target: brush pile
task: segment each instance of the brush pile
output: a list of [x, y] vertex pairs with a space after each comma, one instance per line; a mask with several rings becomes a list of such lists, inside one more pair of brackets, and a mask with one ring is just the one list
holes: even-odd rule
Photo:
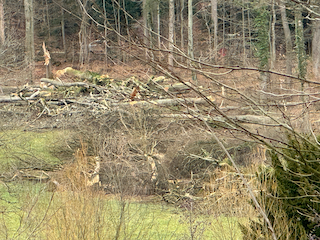
[[183, 94], [187, 94], [192, 89], [192, 84], [188, 83], [174, 83], [169, 79], [163, 76], [150, 79], [147, 83], [142, 82], [134, 76], [124, 80], [113, 79], [107, 75], [100, 75], [96, 73], [87, 71], [83, 72], [68, 67], [56, 73], [56, 79], [42, 78], [39, 86], [32, 86], [26, 85], [16, 91], [9, 96], [0, 96], [0, 103], [25, 102], [29, 105], [35, 105], [39, 106], [41, 110], [41, 114], [54, 115], [68, 110], [74, 106], [79, 105], [94, 110], [110, 110], [110, 108], [134, 105], [141, 107], [152, 105], [168, 106], [185, 104], [187, 105], [196, 103], [199, 104], [206, 102], [200, 98], [182, 97]]

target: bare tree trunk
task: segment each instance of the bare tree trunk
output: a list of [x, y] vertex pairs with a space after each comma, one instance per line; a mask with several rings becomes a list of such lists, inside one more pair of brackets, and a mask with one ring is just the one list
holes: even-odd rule
[[210, 19], [207, 19], [207, 14], [208, 13], [204, 12], [202, 13], [203, 17], [204, 21], [205, 19], [205, 24], [207, 28], [208, 32], [208, 47], [209, 57], [210, 61], [212, 59], [216, 59], [216, 53], [215, 48], [212, 43], [213, 41], [212, 30], [211, 31], [212, 25], [211, 23], [209, 26], [209, 22], [208, 20]]
[[[194, 59], [193, 40], [193, 11], [192, 0], [188, 0], [188, 55], [191, 59], [190, 63], [191, 65], [193, 64], [192, 60]], [[197, 85], [197, 78], [196, 74], [192, 71], [192, 79]]]
[[184, 8], [185, 0], [180, 0], [181, 9], [180, 10], [180, 27], [181, 47], [182, 51], [184, 51], [184, 18], [183, 14]]
[[[226, 22], [226, 14], [225, 1], [223, 1], [223, 32], [222, 36], [223, 34], [222, 39], [222, 48], [225, 49], [226, 47], [225, 41], [226, 27], [225, 20]], [[225, 64], [224, 62], [223, 64]]]
[[103, 0], [103, 5], [104, 21], [104, 39], [105, 47], [104, 51], [105, 57], [105, 63], [104, 63], [107, 68], [108, 62], [108, 52], [107, 35], [107, 17], [106, 13], [107, 15], [106, 6], [106, 0]]
[[3, 45], [5, 41], [5, 28], [4, 11], [4, 5], [3, 0], [1, 0], [0, 3], [0, 45]]
[[[118, 1], [112, 0], [113, 14], [115, 26], [114, 28], [116, 32], [118, 32], [119, 34], [116, 34], [117, 41], [118, 47], [116, 51], [117, 51], [117, 53], [116, 55], [118, 62], [121, 54], [121, 49], [120, 36], [119, 36], [120, 32], [119, 14], [119, 9], [118, 4], [121, 4]], [[115, 3], [116, 1], [116, 5]]]
[[[161, 24], [160, 19], [160, 2], [158, 2], [157, 5], [157, 20], [156, 18], [157, 24], [157, 39], [158, 49], [160, 50], [161, 48], [161, 37], [160, 33], [161, 35], [160, 26]], [[158, 56], [158, 60], [161, 61], [161, 50], [160, 52], [159, 50]]]
[[31, 83], [33, 80], [34, 60], [35, 53], [34, 48], [34, 21], [33, 0], [24, 0], [25, 13], [26, 27], [25, 43], [26, 59], [26, 63], [28, 64], [29, 68], [29, 76]]
[[145, 52], [145, 57], [147, 60], [148, 56], [148, 52], [147, 50], [148, 42], [148, 13], [147, 4], [147, 0], [143, 0], [143, 36], [144, 34], [143, 38], [143, 42], [145, 47], [146, 47]]
[[[307, 72], [306, 55], [305, 48], [304, 42], [305, 44], [304, 38], [303, 23], [302, 8], [300, 7], [296, 7], [295, 10], [295, 46], [298, 63], [298, 77], [302, 78], [303, 80], [306, 76]], [[306, 106], [309, 101], [308, 96], [301, 95], [301, 100], [305, 105], [305, 110], [303, 114], [301, 129], [304, 133], [308, 133], [310, 124], [309, 114], [310, 108]], [[303, 93], [306, 87], [308, 90], [308, 83], [303, 83], [305, 82], [301, 81], [301, 87], [300, 91]]]
[[[155, 53], [153, 49], [154, 49], [155, 45], [155, 32], [153, 31], [155, 27], [154, 22], [155, 22], [154, 19], [156, 9], [152, 8], [149, 4], [150, 10], [149, 8], [148, 21], [149, 41], [149, 49], [150, 47], [151, 51], [149, 51], [149, 58], [150, 56], [152, 63], [155, 59]], [[156, 74], [156, 70], [153, 66], [152, 68], [153, 74]]]
[[246, 39], [245, 24], [245, 1], [243, 0], [242, 3], [243, 3], [242, 12], [242, 34], [243, 36], [242, 35], [243, 45], [243, 64], [246, 65]]
[[251, 27], [250, 14], [250, 10], [248, 7], [247, 11], [248, 25], [248, 33], [250, 44], [250, 49], [249, 54], [251, 55], [249, 55], [251, 58], [252, 51], [253, 53], [252, 48], [252, 42], [251, 31]]
[[275, 6], [275, 0], [272, 0], [272, 4], [271, 2], [272, 8], [272, 14], [271, 31], [271, 48], [270, 46], [271, 54], [271, 64], [270, 62], [271, 69], [273, 69], [275, 68], [276, 56], [276, 42], [275, 37], [276, 39], [275, 28], [276, 19]]
[[46, 0], [45, 5], [46, 3], [46, 16], [47, 20], [48, 34], [49, 40], [51, 36], [50, 23], [49, 16], [49, 12], [48, 1]]
[[[298, 73], [298, 77], [305, 79], [307, 71], [306, 66], [306, 57], [304, 37], [303, 25], [302, 8], [297, 6], [294, 10], [295, 14], [295, 47], [298, 63], [298, 69], [297, 67]], [[304, 87], [304, 82], [301, 82], [301, 88], [302, 92]]]
[[315, 20], [313, 24], [314, 24], [313, 30], [312, 49], [313, 70], [314, 76], [319, 79], [320, 75], [319, 67], [320, 61], [320, 22], [319, 20]]
[[52, 69], [52, 63], [50, 54], [48, 50], [46, 48], [45, 43], [44, 41], [42, 47], [43, 49], [45, 61], [44, 65], [46, 66], [46, 77], [47, 79], [51, 79], [53, 78]]
[[86, 27], [87, 20], [85, 16], [83, 16], [80, 28], [79, 37], [80, 53], [79, 58], [80, 68], [83, 68], [85, 63], [87, 62], [89, 53], [88, 48], [87, 30], [87, 25]]
[[87, 0], [84, 0], [84, 2], [81, 2], [81, 0], [79, 0], [79, 3], [83, 6], [80, 6], [82, 13], [82, 19], [79, 34], [79, 41], [80, 49], [79, 62], [81, 70], [84, 66], [84, 64], [88, 62], [89, 53], [88, 44], [87, 22], [87, 18], [88, 18], [84, 10], [85, 9], [87, 4]]
[[169, 67], [172, 68], [173, 66], [173, 49], [174, 31], [174, 21], [175, 17], [174, 8], [174, 0], [169, 0], [169, 34], [168, 38], [169, 42], [168, 50], [169, 48], [168, 63]]
[[[121, 32], [121, 28], [120, 13], [120, 1], [118, 2], [119, 6], [117, 8], [117, 30], [119, 34], [117, 34], [118, 50], [118, 58], [120, 58], [120, 62], [124, 61], [123, 60], [122, 49], [121, 39], [120, 36]], [[118, 60], [119, 62], [119, 59]]]
[[214, 35], [214, 52], [215, 60], [217, 60], [217, 52], [218, 40], [217, 36], [218, 28], [218, 24], [217, 7], [217, 0], [211, 0], [211, 17], [213, 21]]
[[61, 13], [62, 17], [61, 22], [61, 27], [62, 37], [63, 47], [64, 51], [65, 59], [67, 59], [67, 49], [65, 35], [65, 26], [64, 15], [64, 11], [65, 10], [61, 9]]
[[[131, 40], [131, 37], [129, 29], [129, 24], [128, 15], [126, 14], [127, 10], [126, 9], [125, 0], [123, 0], [123, 6], [125, 18], [126, 24], [126, 29], [128, 41], [130, 44]], [[126, 51], [122, 51], [123, 53], [123, 59], [125, 63], [128, 61], [128, 56], [126, 52]], [[128, 45], [129, 49], [128, 51], [131, 52], [131, 45]]]
[[[284, 31], [286, 46], [286, 73], [290, 75], [292, 75], [292, 67], [293, 53], [293, 49], [291, 37], [291, 33], [290, 31], [288, 22], [286, 14], [286, 8], [283, 2], [280, 0], [280, 8], [282, 23]], [[291, 88], [292, 86], [292, 80], [289, 78], [287, 78], [287, 82], [288, 88]]]

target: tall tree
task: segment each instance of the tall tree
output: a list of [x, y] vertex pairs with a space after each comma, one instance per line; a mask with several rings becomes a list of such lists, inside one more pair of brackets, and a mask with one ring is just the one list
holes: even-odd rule
[[180, 0], [180, 31], [181, 45], [181, 49], [184, 50], [184, 17], [183, 12], [184, 10], [185, 0]]
[[[161, 25], [160, 16], [160, 1], [157, 1], [156, 18], [157, 26], [156, 30], [157, 28], [157, 41], [158, 47], [160, 51], [161, 47], [161, 33], [160, 29]], [[159, 59], [160, 61], [161, 54], [159, 50], [159, 53]]]
[[48, 29], [48, 36], [50, 40], [51, 35], [50, 20], [49, 15], [49, 11], [48, 0], [45, 0], [46, 14], [46, 21]]
[[[148, 13], [149, 11], [147, 1], [149, 0], [143, 0], [143, 7], [142, 11], [143, 17], [143, 43], [147, 48], [149, 40], [148, 27]], [[146, 47], [145, 53], [146, 60], [148, 57], [148, 52]]]
[[[298, 77], [304, 79], [305, 79], [307, 72], [306, 54], [305, 47], [304, 35], [302, 17], [302, 10], [299, 6], [295, 8], [295, 44], [296, 52], [298, 63]], [[309, 108], [306, 108], [306, 110], [303, 115], [303, 119], [304, 125], [303, 123], [302, 129], [305, 133], [309, 132]], [[301, 91], [304, 91], [305, 85], [303, 81], [301, 81]], [[307, 97], [301, 95], [301, 100], [303, 103], [305, 102]]]
[[174, 0], [169, 0], [169, 34], [168, 38], [169, 42], [168, 51], [169, 49], [168, 62], [169, 66], [172, 67], [173, 65], [173, 49], [174, 31], [174, 23], [175, 17]]
[[25, 30], [26, 28], [25, 35], [25, 46], [26, 56], [25, 54], [26, 62], [29, 67], [29, 76], [31, 81], [33, 80], [34, 60], [35, 53], [34, 48], [34, 17], [33, 0], [24, 0], [25, 16]]
[[0, 0], [0, 45], [3, 45], [5, 41], [5, 28], [4, 11], [4, 4], [3, 0]]
[[[304, 38], [302, 15], [301, 7], [296, 7], [295, 10], [295, 36], [296, 42], [295, 40], [297, 58], [298, 60], [298, 75], [299, 77], [304, 79], [306, 76], [307, 71], [306, 66], [306, 56]], [[303, 88], [303, 82], [301, 82], [302, 86], [302, 90]]]
[[[255, 18], [255, 26], [258, 32], [257, 40], [256, 44], [257, 50], [257, 57], [258, 55], [260, 61], [260, 65], [259, 67], [263, 70], [269, 70], [270, 47], [269, 29], [270, 17], [269, 12], [266, 5], [262, 5], [257, 11], [257, 14]], [[261, 84], [261, 89], [264, 90], [268, 90], [271, 88], [270, 84], [270, 76], [268, 73], [264, 72], [260, 72]]]
[[[286, 7], [283, 1], [281, 0], [280, 0], [279, 4], [280, 8], [282, 23], [284, 31], [285, 40], [286, 48], [286, 73], [290, 75], [292, 75], [292, 68], [293, 54], [293, 50], [291, 37], [291, 33], [288, 22], [286, 12]], [[287, 79], [288, 88], [290, 88], [292, 84], [291, 82], [292, 82], [290, 78]]]
[[271, 48], [270, 46], [271, 52], [271, 59], [270, 66], [271, 64], [271, 69], [273, 69], [275, 68], [276, 58], [276, 35], [275, 31], [276, 17], [275, 4], [275, 0], [272, 0], [271, 6], [272, 12], [271, 30]]
[[65, 9], [61, 8], [61, 31], [62, 39], [63, 47], [64, 51], [65, 59], [67, 58], [67, 48], [66, 44], [65, 29], [65, 25], [64, 10]]
[[320, 20], [315, 20], [313, 23], [313, 31], [312, 48], [312, 52], [313, 68], [313, 72], [315, 77], [318, 78], [320, 77], [320, 72], [319, 68], [320, 62], [320, 24]]
[[82, 18], [81, 17], [81, 22], [79, 34], [80, 56], [79, 54], [79, 56], [80, 68], [84, 67], [84, 64], [89, 62], [89, 51], [88, 46], [89, 42], [88, 37], [88, 31], [87, 27], [88, 21], [87, 10], [87, 6], [88, 0], [78, 0], [78, 2], [80, 6]]
[[103, 0], [103, 4], [102, 8], [103, 6], [104, 20], [104, 31], [105, 47], [104, 51], [105, 57], [105, 64], [107, 67], [108, 61], [108, 53], [107, 36], [108, 32], [107, 23], [107, 13], [106, 4], [106, 0]]
[[213, 22], [214, 36], [214, 55], [216, 59], [217, 55], [216, 57], [217, 54], [218, 39], [217, 35], [218, 29], [218, 21], [217, 4], [217, 0], [211, 0], [211, 17]]
[[242, 3], [243, 7], [242, 5], [242, 34], [243, 50], [243, 64], [247, 63], [246, 62], [246, 34], [245, 23], [246, 25], [245, 20], [245, 0], [243, 0]]
[[[193, 64], [192, 60], [194, 59], [193, 41], [193, 7], [192, 0], [188, 0], [188, 55], [191, 60], [190, 63], [192, 66]], [[197, 78], [196, 74], [192, 71], [192, 80], [196, 82], [197, 82]]]

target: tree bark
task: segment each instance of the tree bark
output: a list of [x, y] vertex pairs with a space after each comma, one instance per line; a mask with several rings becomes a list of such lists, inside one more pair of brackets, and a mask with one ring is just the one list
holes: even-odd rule
[[5, 27], [4, 10], [4, 4], [3, 0], [1, 0], [0, 3], [0, 45], [3, 45], [5, 42]]
[[[157, 14], [156, 12], [157, 17], [156, 22], [157, 20], [157, 39], [158, 49], [160, 50], [161, 48], [161, 33], [160, 28], [161, 24], [160, 19], [160, 2], [161, 1], [157, 2]], [[160, 52], [159, 50], [158, 56], [158, 60], [161, 61], [161, 50]]]
[[25, 22], [26, 20], [25, 26], [26, 30], [25, 35], [25, 48], [26, 54], [25, 58], [27, 63], [29, 67], [29, 76], [31, 83], [33, 80], [34, 60], [35, 53], [34, 52], [34, 15], [33, 4], [33, 0], [24, 0], [25, 14]]
[[275, 0], [272, 0], [272, 4], [271, 2], [272, 8], [272, 14], [271, 31], [271, 48], [270, 46], [271, 54], [271, 63], [270, 63], [272, 71], [275, 67], [276, 59], [276, 36], [275, 29], [276, 19], [275, 4]]
[[[296, 47], [295, 45], [298, 62], [298, 77], [303, 78], [305, 78], [307, 73], [306, 68], [306, 55], [304, 41], [304, 37], [302, 13], [302, 9], [297, 7], [295, 9], [295, 31]], [[303, 90], [303, 86], [304, 82], [301, 82], [301, 90]]]
[[192, 59], [194, 58], [193, 45], [193, 15], [192, 0], [188, 0], [188, 56]]
[[184, 50], [184, 18], [183, 14], [184, 8], [185, 0], [180, 0], [180, 7], [181, 5], [180, 14], [180, 28], [181, 46], [180, 46], [183, 52]]
[[315, 20], [313, 24], [314, 24], [313, 30], [312, 49], [313, 70], [314, 75], [317, 79], [319, 79], [320, 75], [319, 67], [320, 61], [320, 22], [319, 20]]
[[214, 52], [215, 60], [217, 60], [217, 51], [218, 41], [217, 37], [218, 27], [218, 23], [217, 6], [217, 0], [211, 0], [211, 17], [213, 21], [213, 25], [214, 31], [213, 30], [214, 40]]
[[62, 40], [64, 52], [65, 60], [67, 60], [67, 48], [66, 44], [65, 31], [65, 24], [64, 15], [64, 11], [65, 10], [61, 9], [61, 13], [62, 17], [61, 20], [61, 24]]
[[147, 49], [149, 40], [148, 33], [148, 13], [147, 4], [147, 0], [143, 0], [143, 7], [142, 11], [143, 17], [143, 41], [145, 48], [146, 46], [145, 53], [145, 58], [148, 59], [148, 53]]
[[48, 37], [50, 40], [51, 36], [51, 31], [50, 26], [49, 13], [48, 0], [45, 1], [46, 7], [46, 15], [47, 21], [48, 33]]
[[[307, 73], [306, 64], [306, 55], [304, 41], [304, 35], [302, 17], [302, 8], [298, 7], [296, 8], [295, 9], [295, 36], [296, 42], [295, 40], [296, 45], [295, 47], [297, 56], [298, 64], [298, 77], [302, 78], [303, 79], [305, 78]], [[303, 123], [301, 131], [305, 133], [309, 133], [309, 113], [310, 109], [306, 106], [303, 116]], [[308, 100], [308, 96], [301, 95], [301, 101], [304, 103], [309, 102]], [[303, 92], [305, 88], [309, 84], [305, 84], [302, 80], [301, 82], [301, 87], [300, 91]]]
[[245, 23], [245, 1], [243, 0], [242, 3], [243, 3], [242, 10], [242, 33], [243, 37], [242, 35], [243, 47], [243, 63], [245, 66], [246, 62], [246, 54], [247, 56], [246, 49], [246, 40]]
[[207, 104], [207, 102], [205, 99], [199, 98], [175, 98], [173, 99], [160, 99], [149, 101], [135, 101], [129, 102], [111, 103], [112, 108], [113, 107], [120, 106], [138, 106], [140, 107], [153, 105], [166, 106], [172, 106], [184, 104], [185, 105], [203, 104]]
[[108, 32], [107, 27], [107, 15], [106, 4], [106, 0], [103, 0], [103, 5], [104, 21], [104, 39], [105, 47], [104, 51], [105, 57], [104, 55], [105, 59], [104, 57], [105, 63], [106, 68], [108, 64], [108, 52], [107, 35]]
[[[292, 69], [293, 51], [292, 42], [291, 38], [291, 34], [286, 14], [286, 8], [283, 2], [280, 0], [280, 8], [282, 23], [284, 31], [286, 46], [286, 74], [291, 75], [292, 75]], [[288, 77], [286, 83], [287, 81], [288, 88], [291, 88], [292, 86], [292, 80], [289, 78]]]
[[87, 24], [87, 20], [88, 18], [85, 12], [86, 7], [87, 3], [87, 0], [84, 0], [83, 2], [80, 0], [78, 0], [81, 6], [80, 6], [82, 14], [82, 19], [79, 34], [80, 55], [79, 58], [80, 67], [81, 69], [83, 68], [85, 63], [88, 63], [89, 57], [88, 41]]
[[169, 0], [169, 38], [168, 36], [169, 43], [168, 50], [169, 48], [168, 63], [169, 67], [172, 68], [173, 66], [173, 49], [174, 31], [174, 22], [175, 18], [174, 7], [174, 0]]
[[[193, 9], [192, 0], [188, 0], [188, 56], [189, 56], [191, 60], [190, 62], [191, 66], [193, 63], [192, 61], [194, 58], [193, 39]], [[192, 79], [197, 85], [197, 77], [195, 73], [193, 71], [192, 73]]]

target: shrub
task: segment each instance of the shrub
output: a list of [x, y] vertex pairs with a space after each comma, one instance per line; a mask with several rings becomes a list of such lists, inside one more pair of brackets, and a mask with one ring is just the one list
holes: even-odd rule
[[[283, 149], [281, 153], [271, 152], [272, 167], [261, 170], [258, 176], [261, 186], [259, 197], [260, 201], [264, 207], [265, 211], [273, 225], [279, 239], [313, 239], [320, 236], [320, 230], [319, 213], [320, 207], [319, 203], [320, 197], [319, 193], [320, 181], [320, 166], [319, 162], [320, 156], [320, 147], [310, 141], [297, 139], [295, 136], [288, 136], [288, 143], [287, 147]], [[243, 234], [249, 239], [256, 238], [262, 235], [268, 239], [270, 236], [265, 223], [258, 220], [251, 220], [250, 227], [241, 226]]]

